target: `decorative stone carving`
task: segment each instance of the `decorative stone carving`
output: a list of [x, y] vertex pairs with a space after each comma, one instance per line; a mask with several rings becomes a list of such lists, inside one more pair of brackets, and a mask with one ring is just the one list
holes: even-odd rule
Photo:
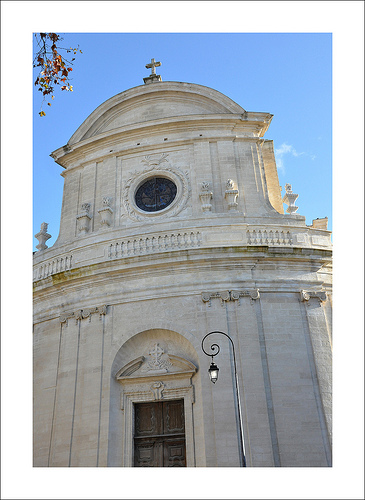
[[327, 292], [323, 291], [315, 291], [317, 292], [302, 290], [300, 292], [301, 297], [301, 301], [307, 301], [307, 303], [310, 299], [311, 298], [317, 298], [322, 302], [326, 301], [327, 299]]
[[80, 235], [84, 235], [88, 233], [91, 218], [90, 211], [91, 205], [88, 203], [83, 203], [81, 207], [81, 213], [77, 216], [78, 224], [78, 228]]
[[37, 238], [39, 242], [39, 244], [35, 247], [40, 251], [47, 249], [48, 247], [45, 243], [50, 237], [51, 239], [51, 235], [47, 233], [48, 225], [48, 223], [43, 222], [41, 225], [40, 233], [39, 231], [35, 236], [36, 240]]
[[210, 200], [212, 199], [213, 195], [212, 191], [210, 191], [210, 183], [205, 181], [201, 183], [201, 191], [199, 195], [200, 200], [202, 204], [202, 208], [203, 212], [211, 211], [212, 207]]
[[104, 226], [110, 226], [112, 222], [112, 217], [113, 211], [111, 207], [112, 198], [108, 197], [103, 197], [102, 202], [103, 207], [97, 211], [100, 215], [101, 219], [101, 224]]
[[142, 372], [164, 373], [168, 372], [168, 370], [172, 365], [168, 355], [164, 351], [164, 349], [159, 346], [159, 343], [155, 343], [153, 347], [149, 352], [149, 357], [146, 358], [145, 364], [143, 368], [142, 367]]
[[232, 301], [238, 301], [239, 305], [239, 297], [249, 296], [252, 300], [256, 300], [260, 298], [259, 290], [257, 289], [255, 290], [248, 290], [236, 291], [238, 290], [229, 291], [229, 290], [217, 292], [201, 292], [202, 301], [206, 303], [208, 302], [209, 308], [211, 305], [211, 298], [219, 298], [221, 301], [221, 305], [223, 306], [225, 302]]
[[238, 189], [235, 189], [235, 185], [233, 180], [229, 179], [228, 179], [226, 183], [226, 186], [225, 197], [227, 201], [228, 205], [228, 210], [237, 210], [238, 204], [236, 201], [237, 198], [239, 193]]
[[247, 296], [251, 298], [251, 300], [256, 300], [260, 298], [259, 289], [258, 289], [250, 291], [248, 290], [239, 291], [235, 290], [230, 291], [231, 299], [233, 301], [237, 300], [238, 302], [238, 306], [240, 303], [240, 297], [244, 297]]
[[[129, 179], [125, 182], [122, 196], [122, 200], [128, 217], [135, 221], [149, 221], [156, 216], [160, 219], [174, 216], [181, 212], [185, 207], [190, 196], [190, 185], [187, 171], [184, 172], [177, 167], [174, 167], [169, 164], [161, 166], [161, 163], [167, 162], [167, 154], [163, 154], [154, 159], [151, 155], [145, 157], [141, 162], [148, 166], [142, 170], [135, 170]], [[173, 202], [162, 211], [152, 212], [145, 212], [138, 208], [135, 202], [135, 194], [138, 187], [145, 181], [154, 176], [158, 177], [162, 176], [167, 178], [174, 182], [177, 188], [177, 193]]]
[[99, 314], [100, 317], [107, 314], [107, 305], [103, 305], [101, 306], [95, 307], [77, 310], [76, 312], [62, 313], [60, 316], [60, 323], [66, 323], [67, 325], [67, 320], [70, 319], [75, 319], [76, 321], [81, 320], [87, 318], [89, 318], [89, 322], [91, 319], [91, 315], [94, 314]]
[[163, 393], [165, 386], [161, 381], [157, 381], [159, 382], [155, 382], [151, 385], [150, 389], [153, 395], [154, 399], [155, 400], [159, 400], [163, 399]]
[[285, 186], [286, 193], [283, 198], [283, 202], [288, 205], [288, 207], [286, 211], [287, 213], [291, 214], [295, 213], [298, 209], [294, 204], [299, 195], [292, 192], [292, 185], [287, 183]]
[[162, 162], [166, 162], [168, 161], [167, 159], [168, 155], [167, 153], [163, 153], [159, 158], [155, 158], [151, 155], [150, 155], [145, 156], [142, 162], [148, 166], [157, 166], [161, 164]]
[[162, 349], [158, 343], [155, 343], [152, 349], [149, 350], [148, 356], [140, 356], [124, 365], [115, 375], [115, 379], [119, 381], [143, 380], [147, 377], [153, 378], [155, 374], [159, 374], [159, 377], [165, 377], [169, 378], [175, 374], [180, 374], [191, 375], [196, 372], [197, 369], [195, 365], [186, 359], [172, 354], [167, 355], [167, 353]]

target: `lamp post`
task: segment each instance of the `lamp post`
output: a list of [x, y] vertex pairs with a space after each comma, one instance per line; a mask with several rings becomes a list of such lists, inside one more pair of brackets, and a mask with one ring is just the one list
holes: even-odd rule
[[214, 362], [213, 357], [217, 355], [220, 351], [220, 348], [218, 344], [214, 343], [210, 346], [211, 353], [206, 352], [204, 348], [204, 342], [207, 337], [213, 334], [219, 334], [223, 335], [228, 338], [232, 346], [233, 351], [234, 371], [234, 380], [236, 395], [237, 403], [238, 425], [240, 460], [240, 467], [246, 467], [245, 453], [244, 448], [244, 439], [242, 422], [240, 401], [238, 381], [236, 363], [235, 351], [234, 344], [230, 336], [224, 332], [218, 331], [212, 331], [205, 335], [202, 341], [201, 346], [203, 351], [207, 356], [211, 356], [212, 359], [210, 367], [208, 371], [211, 382], [215, 384], [218, 378], [219, 370], [218, 366]]

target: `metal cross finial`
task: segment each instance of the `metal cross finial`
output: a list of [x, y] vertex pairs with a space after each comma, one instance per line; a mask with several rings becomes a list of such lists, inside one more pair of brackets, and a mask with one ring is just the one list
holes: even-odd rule
[[152, 58], [150, 63], [145, 66], [147, 69], [151, 68], [151, 75], [155, 75], [156, 74], [155, 67], [157, 67], [161, 66], [161, 62], [155, 62], [155, 60], [156, 59]]

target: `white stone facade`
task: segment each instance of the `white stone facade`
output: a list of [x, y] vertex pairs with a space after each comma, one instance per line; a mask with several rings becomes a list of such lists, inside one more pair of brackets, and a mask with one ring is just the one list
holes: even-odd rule
[[[326, 467], [331, 465], [331, 239], [323, 224], [306, 225], [305, 217], [292, 212], [284, 214], [272, 142], [263, 138], [273, 116], [267, 113], [248, 112], [216, 90], [194, 84], [155, 81], [126, 91], [106, 101], [89, 116], [67, 143], [52, 154], [55, 161], [64, 167], [64, 190], [59, 238], [51, 248], [41, 248], [34, 257], [34, 467], [133, 466], [134, 403], [175, 399], [184, 399], [187, 467], [234, 467], [240, 465], [231, 348], [225, 338], [214, 337], [221, 350], [214, 360], [220, 367], [219, 380], [213, 386], [208, 377], [209, 360], [200, 346], [205, 334], [216, 329], [227, 333], [235, 344], [247, 467]], [[176, 196], [170, 205], [160, 211], [146, 212], [137, 206], [134, 195], [142, 184], [155, 176], [170, 180], [176, 187]], [[153, 348], [163, 353], [152, 359]]]

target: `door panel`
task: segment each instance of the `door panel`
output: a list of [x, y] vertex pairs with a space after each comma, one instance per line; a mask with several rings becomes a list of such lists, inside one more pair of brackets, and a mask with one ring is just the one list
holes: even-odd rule
[[184, 407], [182, 401], [168, 401], [163, 403], [163, 416], [164, 430], [164, 434], [177, 433], [185, 433], [184, 416]]
[[164, 467], [186, 467], [185, 444], [185, 439], [173, 439], [164, 441]]
[[135, 424], [134, 447], [134, 467], [186, 467], [184, 408], [184, 404], [183, 400], [173, 400], [160, 402], [146, 403], [135, 404]]

